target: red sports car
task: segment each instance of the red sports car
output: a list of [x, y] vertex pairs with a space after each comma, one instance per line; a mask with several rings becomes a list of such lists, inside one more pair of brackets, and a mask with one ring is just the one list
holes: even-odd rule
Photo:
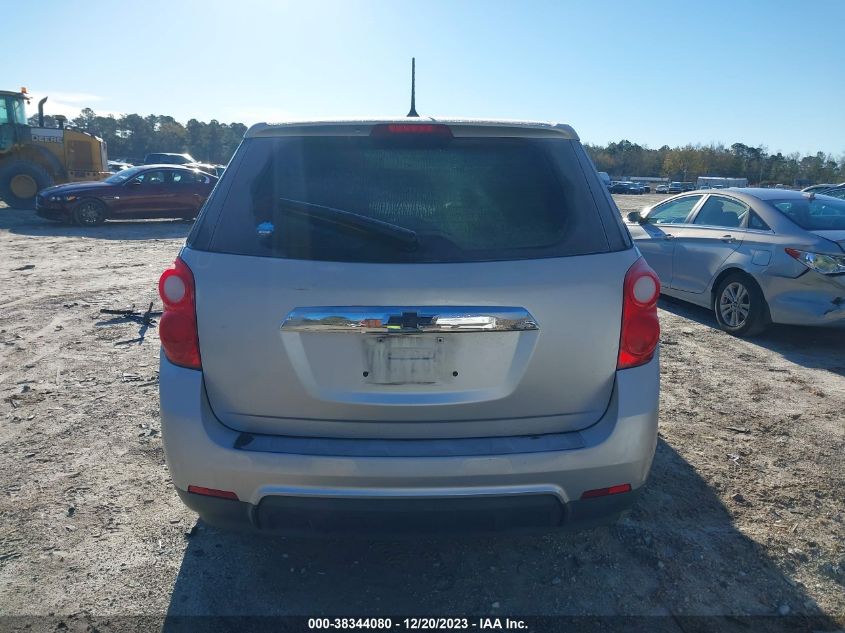
[[102, 181], [70, 183], [47, 188], [39, 192], [36, 198], [36, 214], [47, 219], [70, 221], [82, 226], [98, 226], [108, 219], [149, 218], [195, 218], [217, 181], [217, 177], [193, 168], [176, 165], [146, 165], [123, 170]]

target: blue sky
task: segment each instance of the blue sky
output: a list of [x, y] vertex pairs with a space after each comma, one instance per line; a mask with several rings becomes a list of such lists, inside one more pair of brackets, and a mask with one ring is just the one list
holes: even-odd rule
[[0, 67], [0, 90], [26, 85], [35, 96], [50, 95], [46, 111], [72, 113], [85, 105], [104, 113], [169, 114], [184, 122], [190, 119], [251, 122], [289, 118], [405, 114], [408, 110], [410, 57], [417, 56], [417, 110], [426, 115], [540, 119], [571, 123], [586, 142], [603, 143], [624, 138], [650, 146], [719, 142], [766, 146], [770, 151], [845, 154], [845, 60], [842, 44], [845, 0], [622, 1], [476, 2], [286, 2], [266, 0], [145, 0], [139, 3], [29, 0], [4, 4], [3, 63]]

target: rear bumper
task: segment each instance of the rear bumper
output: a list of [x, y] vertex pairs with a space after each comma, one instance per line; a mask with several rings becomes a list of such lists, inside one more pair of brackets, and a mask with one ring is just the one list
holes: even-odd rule
[[633, 504], [640, 490], [595, 499], [577, 500], [564, 504], [552, 494], [531, 494], [494, 496], [396, 498], [294, 496], [268, 495], [258, 505], [194, 494], [176, 488], [184, 504], [213, 526], [234, 531], [257, 531], [295, 536], [336, 535], [348, 536], [352, 534], [381, 535], [506, 531], [529, 531], [593, 527], [611, 523]]
[[[162, 356], [160, 382], [162, 430], [167, 461], [175, 485], [184, 502], [210, 523], [226, 528], [243, 528], [289, 534], [357, 531], [372, 532], [517, 529], [589, 526], [613, 520], [631, 504], [648, 475], [656, 446], [659, 374], [657, 358], [645, 366], [618, 372], [611, 401], [603, 418], [587, 430], [537, 438], [555, 449], [527, 452], [522, 436], [511, 442], [489, 444], [489, 438], [453, 440], [450, 454], [407, 451], [409, 440], [392, 441], [406, 450], [391, 449], [392, 442], [379, 442], [378, 453], [365, 453], [372, 440], [361, 440], [363, 449], [339, 454], [303, 449], [302, 443], [257, 442], [257, 446], [244, 446], [244, 435], [221, 424], [211, 410], [205, 394], [201, 372], [175, 367]], [[582, 500], [584, 491], [630, 483], [633, 492]], [[239, 501], [204, 496], [186, 492], [190, 485], [235, 492]], [[493, 448], [480, 453], [477, 444]]]
[[814, 326], [845, 326], [845, 276], [830, 277], [809, 270], [796, 278], [769, 276], [757, 280], [763, 287], [773, 323]]

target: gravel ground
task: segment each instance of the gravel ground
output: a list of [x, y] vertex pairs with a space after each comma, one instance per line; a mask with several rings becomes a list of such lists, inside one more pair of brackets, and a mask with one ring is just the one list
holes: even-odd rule
[[[30, 213], [2, 208], [0, 212], [0, 531], [0, 615], [52, 616], [51, 625], [72, 630], [107, 630], [102, 621], [128, 614], [154, 616], [140, 628], [159, 628], [164, 615], [390, 614], [467, 615], [657, 615], [687, 631], [677, 618], [690, 615], [775, 616], [761, 631], [785, 621], [805, 631], [845, 628], [845, 478], [841, 461], [845, 444], [845, 338], [841, 331], [778, 327], [754, 340], [738, 340], [718, 331], [708, 310], [661, 300], [662, 348], [660, 439], [651, 480], [632, 513], [615, 526], [581, 533], [401, 541], [272, 539], [223, 533], [201, 523], [180, 503], [170, 483], [162, 452], [157, 393], [157, 329], [100, 314], [99, 309], [156, 303], [157, 275], [172, 261], [190, 226], [182, 222], [124, 222], [90, 230], [47, 223]], [[622, 211], [654, 202], [664, 196], [617, 196]]]

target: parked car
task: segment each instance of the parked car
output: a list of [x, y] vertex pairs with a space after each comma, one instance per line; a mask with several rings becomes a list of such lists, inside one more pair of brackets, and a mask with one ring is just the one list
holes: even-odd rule
[[197, 162], [184, 165], [193, 168], [212, 175], [216, 175], [216, 168], [214, 164], [206, 163], [201, 163]]
[[637, 184], [632, 182], [623, 181], [619, 182], [616, 182], [612, 184], [609, 190], [612, 193], [637, 195], [643, 193], [642, 188]]
[[108, 160], [108, 170], [112, 173], [116, 173], [125, 169], [132, 167], [134, 165], [124, 162]]
[[845, 199], [845, 184], [837, 186], [822, 191], [821, 194], [841, 199]]
[[655, 188], [655, 192], [658, 193], [669, 193], [669, 185], [667, 184], [660, 184]]
[[36, 215], [52, 220], [71, 221], [82, 226], [96, 226], [108, 219], [151, 218], [194, 218], [217, 182], [216, 177], [191, 168], [174, 165], [155, 165], [128, 168], [120, 171], [102, 181], [78, 182], [49, 187], [39, 192], [36, 198]]
[[180, 498], [211, 524], [283, 532], [486, 529], [564, 526], [611, 520], [631, 504], [647, 477], [655, 450], [659, 380], [658, 363], [657, 278], [637, 252], [585, 151], [570, 126], [504, 122], [402, 120], [261, 125], [250, 128], [174, 264], [159, 280], [164, 309], [161, 323], [160, 405], [165, 456]]
[[804, 188], [800, 191], [807, 193], [814, 192], [818, 193], [838, 186], [835, 184], [815, 184], [817, 185], [812, 185]]
[[144, 165], [175, 164], [182, 165], [193, 165], [198, 163], [190, 154], [168, 153], [151, 153], [146, 155], [144, 161]]
[[651, 192], [651, 188], [649, 184], [642, 182], [638, 182], [634, 184], [637, 184], [642, 191], [642, 193], [649, 193]]
[[684, 190], [683, 183], [679, 182], [671, 182], [668, 186], [668, 193], [680, 193]]
[[659, 276], [663, 293], [714, 310], [719, 326], [725, 331], [741, 336], [750, 336], [761, 332], [771, 323], [806, 325], [845, 325], [845, 201], [822, 194], [817, 195], [788, 190], [743, 188], [726, 190], [716, 193], [698, 192], [672, 197], [640, 213], [634, 212], [627, 216], [630, 233], [646, 259]]

